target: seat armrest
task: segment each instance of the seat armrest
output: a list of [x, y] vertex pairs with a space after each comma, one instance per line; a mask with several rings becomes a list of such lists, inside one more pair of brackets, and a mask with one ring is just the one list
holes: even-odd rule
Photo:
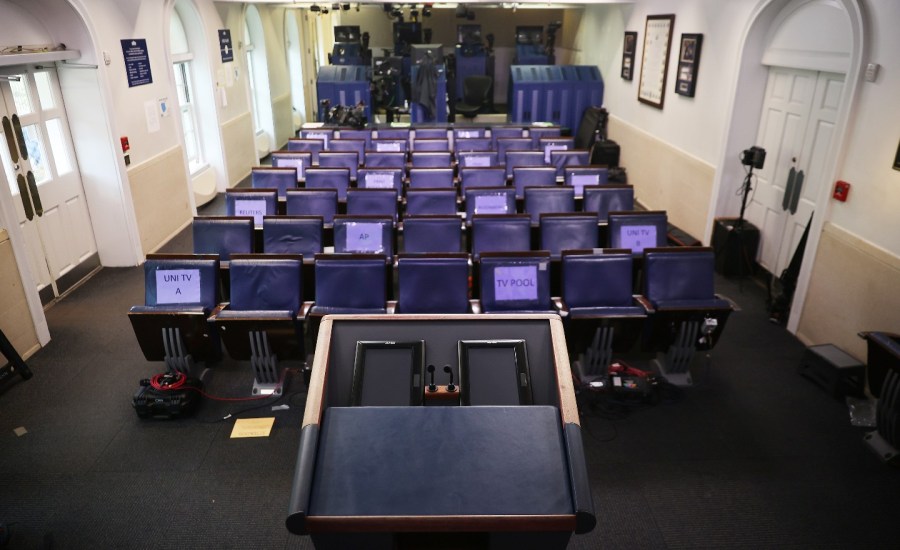
[[207, 320], [209, 322], [215, 322], [217, 318], [221, 312], [229, 307], [230, 302], [223, 302], [216, 306], [209, 316]]
[[732, 311], [742, 311], [738, 304], [728, 297], [723, 295], [715, 294], [716, 298], [723, 300], [729, 303]]
[[311, 308], [315, 305], [315, 301], [307, 301], [302, 303], [300, 313], [299, 311], [298, 318], [304, 319], [304, 320], [308, 319]]
[[561, 318], [566, 318], [569, 314], [569, 308], [561, 297], [552, 297], [551, 299], [555, 308], [558, 312]]
[[647, 314], [650, 314], [654, 312], [654, 308], [650, 301], [645, 296], [641, 295], [633, 295], [633, 298], [636, 304], [640, 306], [644, 309]]
[[482, 313], [480, 300], [474, 299], [469, 299], [471, 311], [474, 314], [478, 314]]

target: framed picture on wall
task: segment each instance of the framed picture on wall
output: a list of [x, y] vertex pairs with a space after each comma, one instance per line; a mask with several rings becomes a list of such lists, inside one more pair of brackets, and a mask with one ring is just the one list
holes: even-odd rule
[[633, 79], [634, 62], [635, 56], [637, 36], [638, 33], [633, 31], [628, 31], [624, 33], [623, 55], [622, 59], [621, 76], [624, 79], [629, 81]]
[[688, 97], [694, 97], [703, 36], [702, 34], [682, 34], [679, 54], [677, 78], [675, 88], [675, 93]]
[[668, 62], [675, 16], [674, 14], [647, 16], [646, 22], [638, 98], [640, 102], [662, 109], [664, 101]]

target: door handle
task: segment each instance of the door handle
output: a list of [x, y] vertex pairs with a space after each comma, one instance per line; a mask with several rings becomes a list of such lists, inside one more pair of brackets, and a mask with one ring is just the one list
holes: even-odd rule
[[27, 182], [32, 202], [34, 206], [34, 213], [41, 218], [44, 212], [38, 189], [33, 172], [29, 170], [27, 173]]
[[783, 211], [788, 210], [796, 179], [797, 172], [795, 168], [791, 167], [788, 177], [782, 202], [782, 207]]
[[11, 159], [14, 164], [18, 163], [19, 158], [12, 126], [10, 119], [5, 115], [2, 120], [2, 125], [5, 136]]
[[25, 178], [21, 173], [17, 177], [17, 182], [26, 218], [29, 221], [33, 220], [34, 214], [31, 203]]
[[24, 136], [20, 120], [17, 114], [12, 114], [12, 125], [17, 139], [20, 155], [23, 160], [28, 160], [28, 153]]
[[790, 204], [790, 212], [792, 215], [796, 213], [804, 180], [806, 176], [802, 170], [797, 173], [796, 181], [795, 182]]

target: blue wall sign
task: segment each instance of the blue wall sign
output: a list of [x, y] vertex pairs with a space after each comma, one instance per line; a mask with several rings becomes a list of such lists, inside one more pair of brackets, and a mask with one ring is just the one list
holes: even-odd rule
[[234, 58], [234, 52], [232, 44], [230, 29], [219, 29], [218, 32], [220, 47], [221, 58], [222, 62], [232, 62]]
[[126, 71], [129, 87], [139, 86], [152, 83], [152, 77], [147, 46], [146, 39], [123, 39], [121, 42], [125, 63]]

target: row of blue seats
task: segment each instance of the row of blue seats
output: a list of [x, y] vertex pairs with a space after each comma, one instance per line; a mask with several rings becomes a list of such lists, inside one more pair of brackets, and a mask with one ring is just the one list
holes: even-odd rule
[[450, 145], [442, 150], [499, 150], [501, 139], [527, 139], [533, 148], [537, 147], [542, 139], [563, 138], [560, 126], [534, 127], [508, 126], [494, 126], [492, 127], [413, 128], [341, 129], [330, 128], [304, 129], [299, 132], [299, 139], [320, 141], [326, 150], [330, 148], [333, 140], [354, 141], [364, 141], [367, 150], [378, 150], [377, 145], [393, 142], [402, 143], [403, 151], [415, 150], [414, 144], [418, 142], [422, 144], [432, 141], [446, 141]]
[[[200, 337], [197, 333], [210, 334], [210, 322], [234, 359], [256, 359], [257, 376], [271, 361], [259, 361], [260, 354], [290, 358], [303, 358], [302, 327], [308, 322], [307, 342], [313, 342], [318, 321], [327, 314], [450, 313], [556, 313], [563, 317], [570, 349], [577, 349], [597, 327], [639, 323], [617, 339], [609, 336], [609, 349], [642, 335], [645, 346], [665, 349], [671, 343], [673, 318], [685, 319], [697, 327], [690, 345], [697, 346], [700, 325], [714, 327], [702, 334], [712, 347], [734, 305], [714, 294], [713, 251], [707, 247], [645, 249], [642, 256], [645, 275], [639, 296], [634, 293], [632, 274], [634, 257], [628, 250], [570, 251], [562, 255], [562, 293], [554, 300], [549, 291], [548, 252], [486, 253], [479, 259], [480, 300], [469, 299], [469, 265], [467, 255], [425, 255], [401, 256], [398, 260], [398, 300], [393, 304], [387, 300], [388, 276], [384, 257], [376, 255], [318, 255], [315, 259], [315, 301], [303, 303], [303, 261], [299, 256], [241, 255], [232, 257], [229, 270], [231, 292], [229, 303], [219, 303], [219, 260], [214, 256], [149, 256], [145, 266], [145, 304], [133, 307], [128, 313], [147, 359], [184, 364], [186, 359], [173, 356], [193, 353], [214, 358], [218, 343], [214, 337]], [[644, 330], [644, 321], [653, 318], [653, 331]], [[166, 325], [178, 331], [167, 335]], [[191, 353], [190, 346], [204, 348]]]
[[[291, 150], [273, 152], [270, 157], [272, 167], [285, 169], [294, 168], [296, 180], [300, 183], [306, 179], [308, 171], [321, 168], [346, 168], [352, 181], [362, 181], [364, 186], [375, 186], [381, 184], [380, 180], [370, 176], [371, 172], [382, 173], [387, 170], [399, 170], [403, 179], [412, 179], [415, 175], [411, 171], [429, 168], [449, 169], [451, 174], [462, 180], [475, 169], [493, 169], [500, 172], [506, 180], [513, 177], [513, 169], [517, 167], [538, 167], [552, 169], [556, 179], [564, 179], [566, 167], [590, 167], [590, 153], [586, 150], [552, 150], [548, 144], [546, 150], [511, 150], [502, 156], [497, 151], [480, 151], [462, 152], [455, 155], [448, 151], [416, 151], [409, 154], [402, 152], [369, 152], [361, 154], [355, 151], [320, 151]], [[293, 141], [288, 146], [295, 145]]]
[[363, 215], [335, 215], [333, 221], [331, 240], [326, 237], [324, 219], [319, 216], [265, 216], [262, 223], [261, 242], [257, 242], [253, 217], [243, 216], [225, 216], [195, 217], [193, 225], [193, 252], [200, 254], [215, 254], [225, 261], [232, 255], [255, 252], [301, 254], [307, 256], [323, 252], [326, 246], [332, 246], [335, 253], [375, 253], [390, 257], [394, 255], [399, 241], [405, 253], [455, 253], [468, 251], [476, 258], [486, 252], [514, 252], [545, 249], [556, 259], [566, 249], [591, 249], [603, 246], [627, 249], [638, 255], [646, 248], [667, 246], [667, 217], [664, 211], [611, 212], [603, 233], [594, 213], [543, 213], [539, 218], [538, 231], [533, 233], [530, 215], [524, 214], [475, 214], [468, 227], [456, 216], [410, 216], [397, 225], [391, 216]]
[[524, 188], [522, 200], [518, 199], [513, 187], [481, 187], [466, 189], [461, 201], [455, 188], [407, 188], [402, 194], [393, 189], [346, 189], [343, 201], [340, 191], [331, 187], [296, 189], [287, 189], [284, 200], [280, 200], [275, 189], [231, 189], [226, 192], [226, 215], [254, 216], [258, 227], [264, 215], [321, 215], [327, 224], [331, 224], [335, 215], [341, 213], [357, 215], [386, 215], [396, 219], [425, 215], [462, 215], [469, 222], [475, 214], [529, 214], [536, 225], [540, 215], [546, 213], [592, 213], [598, 222], [605, 223], [610, 212], [634, 210], [634, 188], [628, 185], [608, 184], [584, 187], [581, 201], [576, 197], [575, 189], [569, 186], [530, 186]]

